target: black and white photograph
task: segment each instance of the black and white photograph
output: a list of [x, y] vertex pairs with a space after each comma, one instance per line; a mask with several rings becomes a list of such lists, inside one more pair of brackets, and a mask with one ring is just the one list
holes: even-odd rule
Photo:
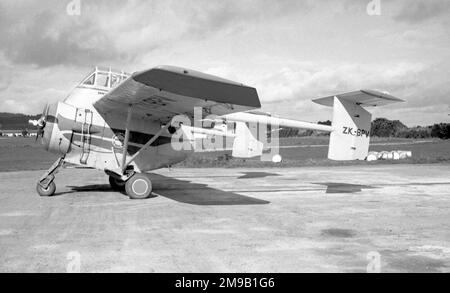
[[278, 276], [285, 273], [450, 273], [450, 0], [303, 0], [0, 0], [0, 273], [175, 273], [165, 287], [207, 290], [218, 288], [275, 288], [283, 285]]

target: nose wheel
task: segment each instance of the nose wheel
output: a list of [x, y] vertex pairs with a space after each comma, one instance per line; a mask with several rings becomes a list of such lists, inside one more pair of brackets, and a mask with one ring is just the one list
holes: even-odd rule
[[48, 188], [43, 187], [40, 183], [37, 183], [36, 189], [37, 193], [41, 196], [51, 196], [55, 193], [56, 189], [56, 184], [53, 182], [52, 182], [46, 187]]
[[55, 175], [63, 165], [64, 163], [64, 156], [58, 159], [45, 173], [39, 180], [37, 183], [36, 189], [37, 193], [41, 196], [53, 196], [56, 190], [56, 186], [54, 182], [55, 176]]
[[147, 198], [151, 195], [152, 189], [152, 184], [150, 180], [146, 175], [140, 173], [136, 173], [133, 175], [126, 181], [125, 186], [125, 192], [126, 192], [130, 199], [143, 199]]

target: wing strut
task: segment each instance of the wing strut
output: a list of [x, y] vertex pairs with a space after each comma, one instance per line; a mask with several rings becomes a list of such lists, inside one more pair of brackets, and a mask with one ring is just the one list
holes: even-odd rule
[[170, 127], [171, 123], [172, 122], [169, 122], [160, 129], [145, 145], [140, 148], [138, 152], [137, 152], [130, 158], [126, 164], [126, 166], [127, 166], [132, 163], [135, 159], [141, 152], [142, 151], [147, 148], [169, 127]]
[[132, 115], [132, 104], [130, 104], [128, 110], [125, 128], [125, 134], [123, 150], [122, 159], [122, 163], [121, 165], [122, 169], [122, 173], [124, 173], [128, 164], [126, 164], [126, 159], [128, 147], [130, 132], [130, 123]]
[[126, 159], [127, 155], [129, 141], [130, 131], [130, 124], [132, 116], [133, 108], [132, 109], [133, 104], [130, 104], [128, 110], [125, 128], [125, 136], [124, 141], [122, 158], [121, 167], [122, 174], [125, 174], [126, 169], [136, 158], [142, 151], [150, 146], [167, 128], [171, 126], [171, 122], [170, 122], [165, 125], [143, 146], [127, 161]]

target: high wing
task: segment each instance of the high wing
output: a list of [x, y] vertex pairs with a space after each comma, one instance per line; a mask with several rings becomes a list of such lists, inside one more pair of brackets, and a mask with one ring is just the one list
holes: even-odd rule
[[182, 114], [192, 118], [194, 114], [194, 107], [202, 107], [203, 113], [221, 115], [253, 109], [261, 106], [256, 89], [245, 85], [196, 71], [170, 66], [160, 66], [148, 70], [134, 73], [127, 79], [96, 102], [94, 106], [101, 115], [116, 114], [115, 117], [123, 117], [125, 124], [125, 118], [128, 106], [133, 105], [133, 118], [137, 118], [164, 123], [169, 122], [174, 116]]

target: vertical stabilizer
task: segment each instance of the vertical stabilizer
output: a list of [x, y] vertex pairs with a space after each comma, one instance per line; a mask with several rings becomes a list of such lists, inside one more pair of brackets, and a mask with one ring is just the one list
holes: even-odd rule
[[333, 110], [333, 120], [332, 124], [333, 130], [330, 135], [330, 140], [328, 158], [334, 160], [364, 160], [368, 154], [370, 136], [371, 122], [371, 114], [357, 103], [340, 98], [334, 97]]

